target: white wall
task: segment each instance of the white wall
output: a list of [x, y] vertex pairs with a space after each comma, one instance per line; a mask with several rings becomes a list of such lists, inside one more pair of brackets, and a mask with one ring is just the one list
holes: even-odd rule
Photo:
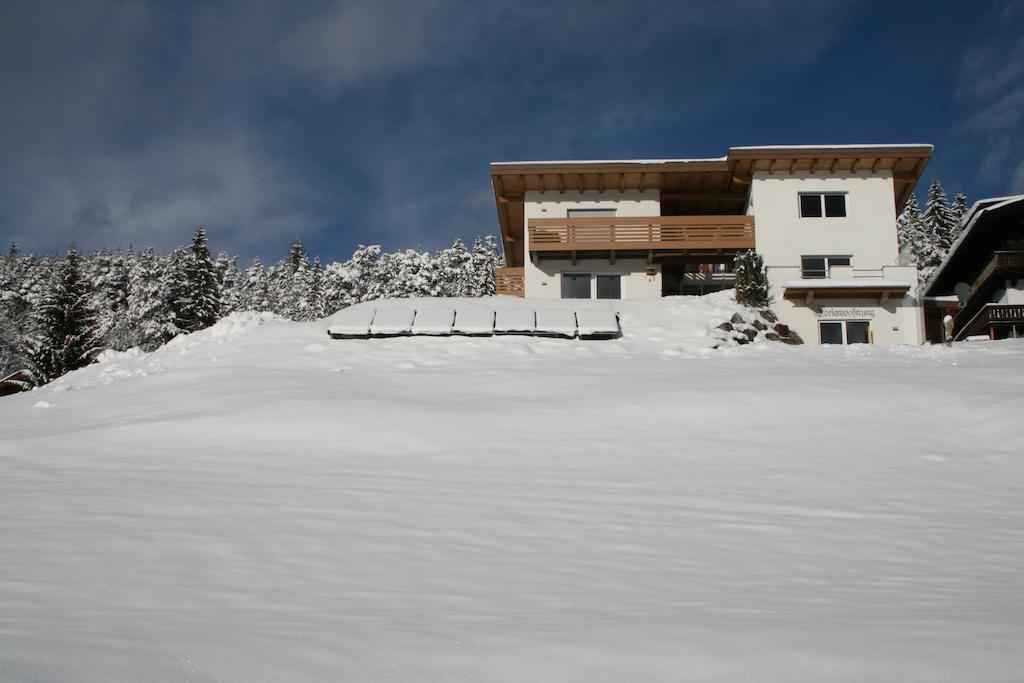
[[[525, 268], [526, 281], [525, 286], [526, 296], [533, 298], [561, 298], [561, 273], [589, 273], [593, 275], [621, 275], [621, 298], [626, 299], [657, 298], [661, 296], [661, 273], [659, 264], [655, 264], [656, 273], [651, 276], [646, 275], [647, 264], [645, 259], [616, 259], [615, 264], [609, 264], [607, 259], [578, 259], [574, 266], [570, 260], [552, 259], [541, 259], [538, 266]], [[591, 298], [596, 298], [596, 278], [591, 277]]]
[[[821, 306], [831, 309], [854, 308], [870, 310], [873, 315], [847, 318], [871, 320], [875, 344], [920, 344], [923, 340], [923, 318], [920, 306], [914, 295], [917, 283], [916, 267], [899, 266], [894, 189], [891, 172], [819, 173], [797, 172], [791, 175], [784, 171], [775, 173], [759, 172], [754, 174], [751, 190], [751, 206], [754, 214], [757, 250], [765, 260], [775, 313], [808, 343], [818, 343], [818, 319], [841, 319], [821, 315]], [[839, 268], [832, 277], [898, 280], [911, 283], [910, 293], [901, 300], [891, 300], [879, 307], [877, 297], [850, 299], [816, 299], [809, 308], [803, 302], [784, 299], [784, 283], [801, 277], [801, 256], [851, 255], [851, 268]], [[843, 192], [846, 196], [847, 217], [800, 218], [799, 193], [820, 192]]]
[[995, 303], [1018, 305], [1024, 304], [1024, 279], [1020, 279], [1014, 284], [1012, 280], [1005, 280], [1005, 289], [996, 293], [1000, 295], [996, 298]]
[[569, 260], [553, 260], [541, 257], [537, 266], [531, 262], [529, 248], [528, 221], [532, 218], [566, 218], [569, 209], [603, 209], [614, 208], [617, 216], [660, 216], [659, 190], [629, 190], [621, 193], [616, 190], [594, 191], [544, 192], [528, 191], [524, 199], [524, 213], [525, 255], [524, 271], [525, 293], [526, 297], [560, 298], [561, 272], [583, 272], [624, 275], [622, 283], [622, 298], [648, 298], [661, 296], [661, 281], [660, 268], [653, 278], [645, 275], [646, 261], [634, 259], [617, 259], [615, 264], [609, 264], [607, 259], [579, 259], [574, 267]]

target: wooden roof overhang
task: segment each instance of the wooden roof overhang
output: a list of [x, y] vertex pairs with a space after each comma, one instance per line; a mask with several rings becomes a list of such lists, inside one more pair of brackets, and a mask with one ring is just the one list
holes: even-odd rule
[[874, 286], [859, 286], [841, 287], [827, 286], [827, 280], [823, 280], [823, 284], [818, 286], [811, 284], [789, 285], [785, 287], [784, 298], [792, 300], [802, 300], [805, 305], [809, 305], [816, 299], [846, 299], [877, 298], [879, 305], [884, 305], [890, 297], [903, 297], [910, 289], [910, 284], [889, 284]]
[[931, 155], [932, 145], [847, 145], [843, 146], [801, 146], [733, 147], [725, 158], [693, 159], [526, 162], [500, 162], [489, 165], [506, 260], [510, 266], [521, 266], [524, 260], [524, 203], [526, 192], [563, 193], [570, 191], [624, 192], [628, 190], [658, 189], [661, 203], [675, 203], [673, 213], [679, 215], [742, 214], [754, 173], [761, 171], [773, 173], [819, 172], [891, 172], [895, 183], [896, 211], [900, 210], [912, 191]]

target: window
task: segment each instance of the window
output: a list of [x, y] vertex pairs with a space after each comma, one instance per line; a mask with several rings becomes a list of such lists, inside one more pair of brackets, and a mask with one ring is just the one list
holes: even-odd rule
[[561, 285], [561, 297], [567, 299], [587, 299], [591, 298], [591, 294], [590, 273], [563, 273]]
[[803, 256], [801, 260], [802, 278], [817, 279], [830, 277], [830, 269], [834, 266], [851, 266], [851, 256]]
[[588, 208], [584, 209], [567, 209], [567, 218], [581, 218], [596, 217], [600, 218], [607, 217], [615, 217], [616, 213], [616, 208]]
[[621, 275], [599, 275], [596, 277], [597, 283], [597, 299], [621, 299]]
[[871, 343], [870, 332], [870, 323], [866, 321], [819, 321], [819, 328], [820, 344], [866, 344]]
[[845, 193], [799, 193], [799, 199], [800, 217], [847, 217]]

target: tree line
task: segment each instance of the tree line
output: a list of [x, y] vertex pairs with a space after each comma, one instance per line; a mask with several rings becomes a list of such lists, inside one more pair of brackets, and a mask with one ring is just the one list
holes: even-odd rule
[[958, 189], [951, 204], [940, 182], [936, 179], [930, 184], [923, 213], [915, 195], [911, 194], [897, 221], [898, 240], [900, 249], [901, 263], [917, 265], [921, 282], [927, 282], [944, 259], [963, 229], [963, 222], [967, 209], [965, 193]]
[[504, 264], [493, 237], [477, 238], [470, 249], [457, 238], [450, 247], [433, 253], [412, 249], [386, 253], [379, 245], [359, 246], [348, 260], [322, 265], [319, 256], [311, 260], [300, 239], [295, 241], [286, 257], [268, 268], [257, 258], [241, 273], [235, 257], [223, 252], [214, 258], [210, 255], [205, 228], [198, 226], [190, 243], [169, 251], [104, 249], [80, 255], [73, 249], [63, 256], [22, 255], [15, 244], [0, 260], [0, 373], [5, 374], [27, 368], [38, 385], [90, 363], [103, 349], [125, 350], [136, 346], [150, 352], [179, 334], [197, 332], [234, 311], [270, 311], [297, 321], [316, 320], [350, 305], [373, 299], [420, 296], [476, 297], [494, 294], [494, 270]]

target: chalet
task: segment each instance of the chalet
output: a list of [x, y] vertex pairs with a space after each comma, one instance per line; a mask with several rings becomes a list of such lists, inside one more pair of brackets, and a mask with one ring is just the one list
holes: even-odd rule
[[540, 298], [640, 298], [703, 293], [733, 286], [732, 260], [738, 252], [755, 248], [765, 260], [776, 315], [809, 343], [920, 344], [923, 340], [922, 310], [914, 294], [918, 284], [916, 267], [899, 264], [896, 217], [921, 175], [931, 155], [931, 145], [734, 146], [721, 158], [636, 160], [496, 162], [490, 168], [507, 267], [497, 272], [497, 293]]
[[953, 339], [959, 340], [982, 335], [992, 339], [1024, 336], [1024, 195], [980, 200], [973, 205], [965, 217], [963, 231], [923, 292], [927, 340], [934, 342], [943, 341], [943, 318], [949, 314], [953, 319]]

